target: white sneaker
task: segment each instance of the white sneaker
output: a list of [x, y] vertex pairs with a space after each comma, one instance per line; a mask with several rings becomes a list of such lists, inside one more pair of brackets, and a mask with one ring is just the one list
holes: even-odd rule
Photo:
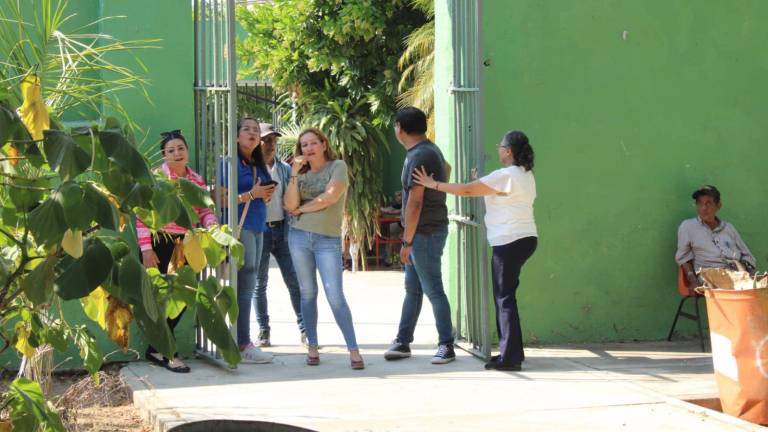
[[251, 343], [249, 343], [244, 350], [240, 351], [242, 363], [260, 364], [271, 363], [273, 360], [273, 354], [265, 352]]

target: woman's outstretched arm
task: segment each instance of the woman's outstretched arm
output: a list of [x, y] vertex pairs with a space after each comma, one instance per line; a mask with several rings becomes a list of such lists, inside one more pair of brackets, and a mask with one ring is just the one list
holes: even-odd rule
[[446, 183], [436, 181], [431, 174], [427, 174], [423, 166], [415, 169], [413, 173], [414, 182], [427, 188], [454, 195], [470, 197], [476, 197], [499, 194], [499, 192], [478, 180], [466, 184], [456, 183]]

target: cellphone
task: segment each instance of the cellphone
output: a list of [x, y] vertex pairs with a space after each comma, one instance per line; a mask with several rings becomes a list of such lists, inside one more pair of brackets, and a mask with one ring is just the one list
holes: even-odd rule
[[270, 180], [270, 181], [263, 184], [263, 186], [278, 185], [278, 182], [274, 180]]

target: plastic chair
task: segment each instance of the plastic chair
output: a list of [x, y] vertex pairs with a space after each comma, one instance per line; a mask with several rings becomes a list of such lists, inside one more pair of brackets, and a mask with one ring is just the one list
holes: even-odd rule
[[[380, 249], [381, 245], [392, 244], [400, 244], [402, 240], [398, 237], [399, 238], [383, 238], [377, 234], [375, 237], [375, 256], [376, 266], [380, 268]], [[379, 218], [379, 224], [380, 228], [385, 224], [396, 222], [400, 222], [400, 217], [392, 216], [383, 216]]]
[[[683, 317], [697, 322], [698, 331], [702, 352], [706, 352], [705, 341], [703, 334], [701, 316], [699, 306], [699, 301], [703, 296], [697, 293], [691, 288], [688, 287], [687, 280], [685, 277], [685, 271], [681, 265], [678, 269], [677, 285], [679, 293], [682, 297], [680, 302], [671, 328], [669, 332], [667, 340], [671, 341], [673, 333], [679, 318]], [[695, 314], [682, 311], [683, 305], [689, 298], [693, 298], [695, 306]]]

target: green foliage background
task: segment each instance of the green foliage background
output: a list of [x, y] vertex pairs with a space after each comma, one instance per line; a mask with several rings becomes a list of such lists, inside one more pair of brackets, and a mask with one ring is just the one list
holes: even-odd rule
[[396, 107], [399, 79], [398, 61], [403, 48], [403, 40], [414, 29], [425, 23], [425, 14], [412, 8], [407, 0], [380, 1], [374, 0], [288, 0], [238, 10], [237, 17], [249, 36], [238, 45], [240, 64], [250, 64], [254, 75], [269, 77], [278, 91], [282, 93], [286, 120], [295, 119], [299, 125], [320, 127], [329, 137], [331, 144], [348, 164], [351, 184], [348, 195], [346, 227], [350, 240], [357, 243], [372, 242], [380, 205], [383, 201], [383, 158], [388, 155], [388, 143], [381, 131], [390, 126]]

